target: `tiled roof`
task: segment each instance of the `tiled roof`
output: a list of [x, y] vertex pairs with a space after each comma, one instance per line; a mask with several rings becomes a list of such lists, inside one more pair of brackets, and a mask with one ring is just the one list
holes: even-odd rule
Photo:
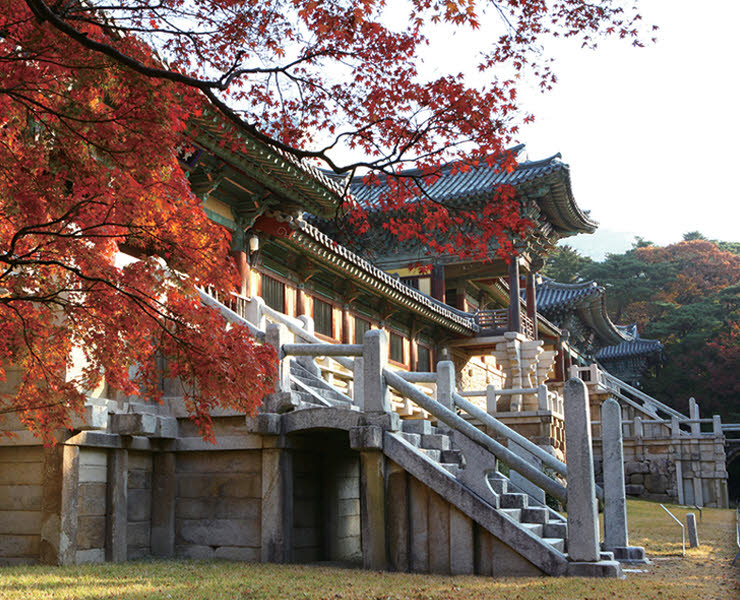
[[[296, 231], [312, 241], [317, 247], [307, 248], [315, 253], [321, 251], [330, 253], [339, 260], [331, 261], [338, 267], [348, 268], [352, 271], [352, 275], [371, 281], [375, 286], [382, 285], [388, 289], [391, 298], [403, 304], [416, 306], [434, 317], [445, 321], [460, 332], [469, 334], [477, 332], [479, 328], [476, 324], [472, 315], [458, 310], [423, 293], [405, 284], [395, 277], [378, 268], [335, 241], [314, 226], [304, 221], [296, 221]], [[299, 239], [290, 238], [304, 247], [308, 246]]]
[[577, 313], [588, 327], [592, 328], [601, 339], [603, 344], [618, 344], [634, 337], [630, 332], [621, 327], [614, 324], [609, 317], [606, 309], [605, 288], [592, 281], [572, 284], [560, 283], [548, 278], [544, 278], [537, 288], [537, 309], [557, 324], [562, 326], [563, 318], [569, 313]]
[[[561, 154], [556, 154], [548, 158], [538, 161], [526, 161], [519, 163], [513, 171], [502, 169], [496, 165], [491, 166], [484, 164], [465, 171], [459, 169], [453, 173], [454, 165], [447, 165], [441, 168], [441, 176], [427, 187], [427, 193], [437, 201], [453, 206], [474, 205], [478, 201], [489, 201], [496, 189], [502, 185], [512, 185], [525, 192], [528, 184], [536, 182], [551, 184], [551, 194], [547, 199], [540, 202], [541, 208], [553, 226], [562, 234], [572, 234], [580, 232], [593, 232], [599, 224], [576, 205], [571, 190], [569, 166], [561, 161]], [[377, 205], [379, 196], [387, 189], [385, 185], [365, 185], [360, 177], [352, 179], [350, 188], [353, 195], [364, 206], [370, 207]], [[514, 154], [522, 153], [525, 146], [521, 145], [507, 151]], [[401, 175], [412, 176], [419, 173], [418, 171], [403, 171]]]
[[603, 295], [605, 290], [594, 281], [572, 284], [559, 283], [547, 278], [543, 278], [543, 282], [537, 287], [537, 302], [538, 310], [545, 311], [550, 311], [561, 309], [573, 308], [585, 298], [590, 297], [598, 297]]
[[656, 340], [643, 339], [638, 336], [637, 338], [632, 340], [623, 342], [616, 345], [608, 346], [601, 349], [595, 354], [596, 359], [602, 361], [606, 361], [642, 355], [654, 354], [662, 351], [663, 347], [662, 343]]

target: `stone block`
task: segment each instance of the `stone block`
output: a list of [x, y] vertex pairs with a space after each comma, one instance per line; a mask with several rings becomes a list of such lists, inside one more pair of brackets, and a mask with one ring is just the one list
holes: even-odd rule
[[128, 490], [127, 513], [127, 518], [129, 522], [146, 521], [150, 520], [152, 499], [152, 495], [150, 490]]
[[350, 447], [354, 450], [383, 449], [383, 431], [381, 427], [375, 426], [363, 426], [359, 427], [354, 427], [349, 431]]
[[121, 435], [132, 435], [152, 437], [156, 435], [158, 423], [156, 415], [152, 414], [115, 414], [110, 416], [110, 429], [112, 433], [117, 433]]
[[473, 522], [465, 515], [455, 507], [451, 505], [449, 514], [450, 522], [450, 570], [451, 574], [473, 574], [474, 570], [474, 551]]
[[242, 519], [205, 519], [193, 520], [177, 519], [176, 524], [176, 545], [185, 544], [219, 546], [223, 545], [230, 546], [244, 546], [259, 547], [261, 539], [260, 521], [256, 519], [252, 520]]
[[105, 562], [105, 551], [101, 548], [92, 548], [90, 549], [78, 550], [76, 553], [76, 564], [82, 564], [101, 563]]
[[0, 535], [37, 535], [40, 533], [41, 521], [41, 511], [0, 511]]
[[17, 464], [3, 463], [0, 467], [0, 487], [8, 485], [41, 485], [43, 481], [43, 475], [42, 471], [43, 467], [42, 463], [38, 462], [28, 462]]
[[81, 483], [79, 487], [78, 498], [78, 514], [81, 516], [104, 516], [106, 513], [106, 483]]
[[105, 531], [106, 525], [104, 516], [79, 516], [77, 527], [77, 550], [85, 550], [93, 548], [104, 548], [105, 544]]
[[261, 553], [260, 548], [242, 547], [222, 546], [216, 548], [213, 555], [213, 558], [226, 560], [250, 562], [256, 562], [260, 560]]
[[260, 503], [259, 499], [247, 498], [213, 497], [209, 498], [177, 498], [176, 503], [176, 519], [198, 519], [207, 516], [220, 519], [238, 519], [255, 520], [260, 518]]
[[146, 471], [137, 469], [128, 471], [128, 487], [130, 490], [139, 489], [143, 489], [150, 490], [152, 485], [152, 475], [151, 471]]
[[644, 486], [648, 492], [658, 494], [665, 494], [668, 484], [668, 478], [663, 473], [649, 473], [651, 474], [645, 475]]
[[429, 571], [433, 573], [450, 574], [450, 537], [449, 504], [437, 494], [429, 491], [428, 528], [429, 543], [428, 547], [429, 557]]
[[213, 496], [249, 498], [260, 498], [261, 492], [261, 478], [259, 474], [244, 474], [239, 477], [227, 475], [191, 474], [182, 474], [177, 476], [177, 496], [184, 498], [197, 498]]
[[0, 535], [0, 556], [7, 557], [38, 556], [39, 552], [39, 535]]
[[149, 521], [144, 521], [140, 522], [129, 522], [127, 525], [127, 544], [129, 548], [134, 547], [147, 547], [147, 552], [150, 545], [150, 539], [151, 529]]
[[[14, 464], [21, 463], [42, 463], [44, 458], [44, 451], [43, 446], [20, 446], [0, 447], [0, 463], [10, 463]], [[0, 470], [4, 470], [7, 465], [3, 464]]]
[[639, 461], [630, 461], [625, 463], [624, 469], [626, 475], [639, 474], [646, 474], [650, 472], [650, 467], [648, 463]]
[[41, 485], [0, 485], [0, 510], [41, 510]]
[[261, 451], [245, 451], [233, 450], [231, 451], [219, 451], [195, 452], [178, 455], [176, 469], [177, 473], [207, 474], [226, 473], [235, 475], [240, 474], [255, 474], [261, 471]]
[[492, 536], [491, 541], [492, 569], [494, 577], [538, 577], [543, 575], [542, 571], [516, 551], [500, 540]]
[[291, 411], [299, 405], [298, 395], [291, 392], [284, 391], [269, 394], [264, 397], [261, 410], [267, 413], [273, 413], [280, 414]]
[[161, 417], [157, 417], [157, 422], [156, 431], [154, 437], [166, 439], [174, 439], [178, 437], [178, 422], [176, 418], [159, 416]]
[[246, 417], [246, 430], [250, 433], [256, 433], [264, 435], [279, 435], [281, 432], [281, 415], [279, 414], [265, 412], [257, 414], [253, 417]]
[[617, 561], [601, 561], [597, 562], [572, 562], [568, 563], [567, 575], [573, 577], [613, 578], [618, 578], [622, 577], [621, 564]]
[[625, 491], [626, 495], [633, 496], [641, 496], [645, 491], [644, 485], [629, 484], [625, 486]]

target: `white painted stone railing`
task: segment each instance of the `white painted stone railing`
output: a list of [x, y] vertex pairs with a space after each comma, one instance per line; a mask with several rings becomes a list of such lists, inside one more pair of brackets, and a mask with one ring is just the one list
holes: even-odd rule
[[[461, 396], [467, 398], [486, 398], [486, 409], [489, 414], [495, 414], [499, 412], [498, 401], [501, 396], [510, 395], [536, 394], [538, 399], [538, 410], [548, 411], [562, 417], [563, 413], [563, 402], [562, 397], [555, 393], [548, 390], [546, 384], [539, 385], [541, 386], [530, 388], [521, 388], [503, 389], [497, 388], [493, 385], [488, 385], [485, 390], [469, 391], [460, 392]], [[512, 410], [509, 412], [518, 412], [518, 410]]]

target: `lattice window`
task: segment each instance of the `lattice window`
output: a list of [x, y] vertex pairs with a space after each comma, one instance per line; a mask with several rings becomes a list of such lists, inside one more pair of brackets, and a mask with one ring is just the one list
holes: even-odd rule
[[315, 331], [316, 332], [326, 336], [333, 337], [333, 308], [331, 304], [314, 298], [313, 315]]
[[266, 305], [280, 312], [285, 313], [285, 286], [282, 282], [267, 276], [262, 275], [262, 297], [264, 300]]
[[371, 325], [369, 321], [356, 317], [355, 316], [354, 322], [355, 326], [355, 330], [354, 339], [356, 344], [362, 343], [365, 333], [371, 329]]
[[391, 333], [390, 336], [390, 359], [396, 362], [400, 363], [404, 363], [403, 337], [397, 334]]

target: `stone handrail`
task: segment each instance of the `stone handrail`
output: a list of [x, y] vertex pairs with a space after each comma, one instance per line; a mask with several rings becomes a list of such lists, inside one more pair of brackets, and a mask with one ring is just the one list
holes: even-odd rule
[[383, 376], [387, 385], [395, 389], [398, 393], [414, 402], [419, 406], [453, 429], [460, 432], [474, 442], [490, 451], [493, 455], [536, 485], [564, 503], [567, 497], [567, 492], [565, 486], [547, 476], [525, 460], [518, 456], [439, 402], [429, 397], [416, 387], [389, 369], [383, 369]]
[[669, 406], [646, 394], [640, 390], [624, 382], [605, 371], [601, 371], [606, 387], [616, 390], [623, 394], [625, 391], [643, 401], [647, 407], [662, 411], [667, 414], [680, 420], [684, 420], [688, 417]]
[[197, 287], [201, 301], [206, 305], [218, 310], [227, 321], [240, 324], [246, 326], [257, 341], [264, 343], [265, 339], [265, 331], [261, 329], [249, 321], [240, 313], [238, 305], [235, 304], [231, 307], [220, 299], [211, 291]]

